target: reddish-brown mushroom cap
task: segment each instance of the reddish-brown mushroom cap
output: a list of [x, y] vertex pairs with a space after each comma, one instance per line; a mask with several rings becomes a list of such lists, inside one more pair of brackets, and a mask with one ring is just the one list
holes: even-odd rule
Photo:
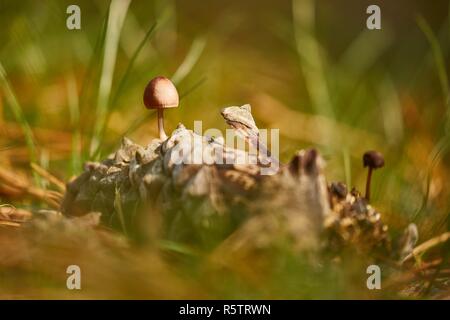
[[382, 154], [376, 151], [371, 150], [373, 151], [367, 151], [363, 156], [363, 163], [364, 167], [367, 167], [375, 169], [380, 168], [384, 166], [384, 159]]
[[143, 100], [145, 105], [147, 109], [158, 109], [171, 108], [178, 107], [179, 103], [179, 98], [177, 90], [172, 82], [166, 77], [159, 76], [152, 79], [145, 88]]
[[370, 188], [372, 173], [373, 170], [380, 168], [384, 166], [384, 159], [383, 155], [379, 152], [372, 150], [364, 153], [363, 158], [363, 165], [364, 167], [368, 167], [368, 174], [366, 182], [366, 190], [365, 197], [367, 201], [370, 201]]

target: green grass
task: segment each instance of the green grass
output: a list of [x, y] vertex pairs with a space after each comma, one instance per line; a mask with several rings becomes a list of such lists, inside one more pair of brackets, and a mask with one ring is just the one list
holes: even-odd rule
[[104, 51], [97, 103], [93, 136], [91, 141], [90, 150], [91, 157], [99, 146], [101, 142], [101, 134], [106, 123], [113, 79], [116, 61], [117, 52], [119, 40], [122, 28], [128, 9], [131, 0], [112, 0], [109, 10], [109, 15], [105, 37]]
[[6, 98], [7, 102], [11, 109], [16, 121], [20, 126], [23, 132], [25, 139], [26, 144], [30, 152], [30, 162], [37, 162], [38, 157], [38, 153], [36, 145], [34, 136], [31, 128], [29, 124], [14, 92], [7, 78], [7, 75], [5, 69], [0, 62], [0, 80], [1, 86]]
[[426, 190], [423, 197], [422, 204], [414, 216], [414, 220], [418, 219], [423, 213], [427, 206], [430, 192], [430, 187], [433, 171], [438, 163], [446, 156], [450, 145], [450, 92], [449, 83], [444, 56], [439, 44], [439, 42], [428, 23], [422, 16], [417, 16], [417, 23], [429, 42], [441, 88], [444, 104], [447, 110], [443, 121], [444, 125], [444, 133], [437, 143], [436, 143], [430, 156], [430, 160], [428, 165], [428, 169], [426, 183]]
[[[0, 84], [3, 92], [4, 92], [8, 106], [10, 107], [16, 121], [19, 125], [24, 135], [25, 141], [29, 154], [30, 159], [29, 163], [33, 163], [37, 162], [39, 157], [38, 148], [37, 148], [34, 135], [20, 104], [8, 80], [6, 72], [3, 66], [0, 61]], [[36, 174], [33, 171], [32, 173], [34, 180], [37, 185], [42, 185], [42, 179]]]
[[[145, 146], [155, 136], [149, 125], [155, 113], [143, 111], [142, 92], [149, 79], [157, 75], [169, 76], [178, 86], [182, 106], [166, 116], [167, 127], [174, 128], [180, 121], [190, 129], [194, 120], [204, 120], [204, 127], [226, 128], [218, 112], [223, 106], [253, 103], [252, 108], [261, 115], [256, 121], [260, 127], [276, 125], [278, 119], [264, 118], [264, 110], [283, 106], [297, 115], [308, 116], [322, 115], [333, 122], [317, 123], [311, 135], [305, 135], [298, 123], [290, 123], [281, 129], [281, 158], [286, 162], [296, 150], [307, 147], [317, 147], [327, 159], [326, 175], [329, 181], [342, 181], [363, 191], [366, 174], [360, 158], [339, 129], [343, 124], [353, 133], [363, 133], [377, 141], [386, 157], [386, 167], [374, 174], [373, 201], [394, 233], [398, 233], [411, 219], [418, 223], [422, 241], [448, 230], [444, 222], [450, 214], [449, 172], [450, 106], [448, 71], [450, 28], [449, 16], [435, 10], [421, 12], [418, 17], [408, 11], [396, 20], [383, 16], [383, 31], [368, 31], [360, 22], [365, 13], [351, 15], [341, 6], [308, 0], [287, 2], [266, 1], [224, 2], [215, 4], [197, 0], [186, 6], [185, 2], [165, 1], [133, 2], [114, 0], [109, 3], [82, 1], [82, 30], [71, 32], [64, 27], [64, 12], [56, 0], [49, 9], [42, 4], [39, 11], [33, 1], [18, 2], [16, 10], [0, 10], [0, 18], [5, 28], [0, 31], [0, 113], [0, 124], [17, 125], [24, 137], [0, 135], [0, 161], [15, 169], [23, 168], [20, 155], [23, 144], [29, 156], [28, 162], [39, 163], [48, 153], [48, 170], [65, 181], [81, 172], [84, 161], [102, 159], [116, 148], [124, 135]], [[212, 297], [272, 297], [303, 298], [369, 297], [363, 289], [351, 287], [363, 261], [348, 256], [342, 267], [326, 265], [321, 269], [311, 268], [286, 252], [278, 252], [273, 259], [277, 267], [254, 287], [231, 272], [211, 281], [201, 267], [208, 255], [182, 243], [162, 240], [156, 243], [158, 252], [168, 256], [178, 276], [201, 284]], [[3, 201], [20, 208], [47, 208], [44, 204], [1, 197]], [[126, 213], [120, 205], [120, 193], [116, 192], [115, 207], [121, 228], [126, 235]], [[358, 148], [373, 149], [374, 145], [354, 134]], [[93, 255], [93, 259], [100, 265], [115, 255]], [[158, 279], [143, 264], [143, 279]], [[124, 260], [112, 265], [119, 270], [133, 267]], [[282, 134], [296, 128], [299, 136]], [[135, 259], [149, 263], [141, 252]], [[37, 146], [34, 133], [42, 136]], [[313, 139], [322, 135], [327, 139]]]

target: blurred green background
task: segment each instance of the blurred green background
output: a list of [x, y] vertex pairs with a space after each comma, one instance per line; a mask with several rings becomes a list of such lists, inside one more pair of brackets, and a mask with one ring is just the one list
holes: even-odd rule
[[[125, 135], [142, 144], [148, 143], [157, 135], [155, 114], [143, 107], [142, 96], [146, 83], [156, 75], [165, 75], [174, 81], [182, 98], [180, 108], [166, 112], [166, 126], [170, 132], [180, 121], [192, 129], [194, 120], [203, 120], [203, 128], [227, 128], [219, 114], [221, 107], [250, 103], [259, 128], [280, 128], [280, 157], [286, 162], [296, 149], [313, 146], [319, 149], [327, 161], [326, 173], [330, 181], [340, 180], [362, 191], [366, 174], [362, 166], [361, 154], [368, 149], [379, 149], [386, 157], [386, 167], [374, 174], [373, 201], [387, 223], [399, 228], [414, 220], [419, 224], [422, 240], [446, 230], [450, 211], [449, 175], [450, 112], [448, 76], [450, 40], [449, 1], [416, 0], [378, 1], [344, 0], [339, 1], [279, 0], [174, 1], [170, 0], [119, 2], [113, 4], [109, 23], [118, 27], [116, 32], [104, 28], [108, 11], [109, 1], [18, 1], [0, 0], [0, 63], [3, 69], [0, 96], [0, 165], [29, 172], [30, 158], [65, 181], [81, 172], [83, 161], [103, 158], [120, 143], [120, 138]], [[366, 29], [366, 7], [377, 3], [381, 9], [382, 30]], [[67, 30], [66, 25], [66, 7], [75, 3], [81, 7], [81, 30]], [[125, 16], [122, 27], [120, 15]]]

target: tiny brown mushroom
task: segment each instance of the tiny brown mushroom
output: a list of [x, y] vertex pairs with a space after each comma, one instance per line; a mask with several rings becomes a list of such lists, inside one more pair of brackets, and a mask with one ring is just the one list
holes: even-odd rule
[[368, 202], [370, 199], [370, 189], [372, 172], [375, 168], [376, 169], [380, 168], [384, 166], [384, 159], [383, 155], [379, 152], [371, 150], [364, 153], [363, 158], [363, 165], [364, 167], [368, 167], [368, 174], [366, 184], [366, 185], [365, 197]]
[[177, 90], [172, 82], [166, 77], [159, 76], [152, 79], [147, 85], [144, 92], [143, 100], [145, 105], [147, 109], [156, 109], [158, 114], [158, 126], [159, 136], [161, 140], [166, 140], [167, 136], [164, 130], [163, 110], [167, 108], [173, 108], [178, 107], [179, 103], [179, 98]]

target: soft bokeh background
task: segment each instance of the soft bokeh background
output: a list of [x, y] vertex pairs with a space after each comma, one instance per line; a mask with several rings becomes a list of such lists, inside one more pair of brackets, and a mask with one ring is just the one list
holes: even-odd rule
[[[387, 166], [374, 174], [373, 203], [383, 214], [383, 219], [396, 228], [402, 228], [410, 221], [417, 221], [423, 240], [446, 230], [450, 209], [448, 183], [449, 175], [450, 112], [448, 76], [450, 40], [449, 3], [444, 0], [361, 1], [259, 0], [132, 1], [128, 9], [117, 9], [117, 16], [126, 13], [121, 34], [102, 33], [109, 1], [18, 1], [0, 0], [0, 63], [4, 70], [0, 95], [0, 165], [31, 176], [30, 159], [65, 181], [80, 172], [84, 161], [104, 157], [116, 147], [124, 134], [144, 145], [157, 135], [155, 115], [143, 108], [142, 95], [146, 83], [155, 75], [165, 75], [175, 82], [182, 98], [180, 108], [166, 111], [166, 126], [171, 131], [180, 121], [192, 129], [194, 120], [203, 120], [203, 128], [227, 128], [219, 114], [221, 107], [250, 103], [259, 128], [280, 128], [280, 158], [286, 162], [295, 150], [311, 146], [318, 147], [327, 161], [326, 175], [330, 181], [339, 180], [363, 190], [366, 174], [362, 166], [361, 154], [370, 148], [384, 152]], [[381, 6], [382, 30], [366, 30], [366, 9], [371, 3]], [[66, 29], [66, 6], [77, 3], [81, 8], [81, 30]], [[0, 188], [1, 201], [23, 207], [45, 206], [12, 197]], [[28, 124], [37, 149], [26, 135]], [[114, 43], [115, 36], [118, 40], [116, 59]], [[111, 62], [105, 63], [105, 51]], [[148, 33], [156, 22], [153, 33]]]

